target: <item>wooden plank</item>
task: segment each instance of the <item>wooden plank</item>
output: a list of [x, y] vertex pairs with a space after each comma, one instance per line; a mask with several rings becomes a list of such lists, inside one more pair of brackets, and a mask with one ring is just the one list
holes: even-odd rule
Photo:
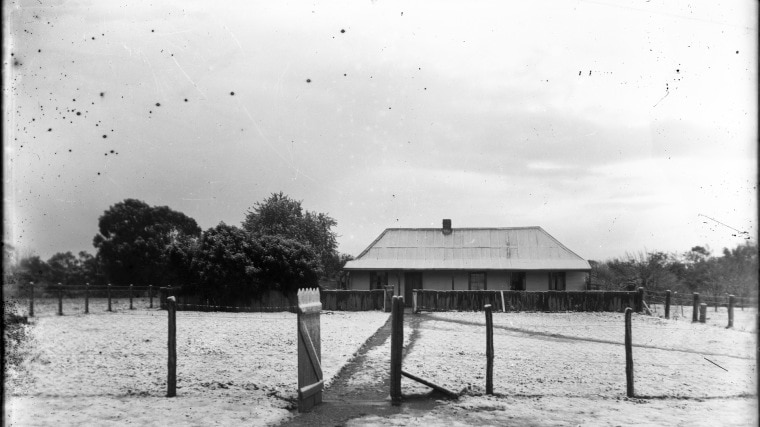
[[320, 381], [323, 379], [323, 374], [319, 357], [320, 356], [315, 347], [308, 330], [307, 326], [303, 320], [298, 320], [300, 330], [299, 336], [304, 346], [309, 361], [314, 373]]
[[308, 411], [314, 406], [322, 402], [323, 375], [321, 365], [321, 349], [320, 322], [319, 318], [322, 305], [319, 289], [299, 289], [297, 300], [297, 306], [298, 364], [298, 412]]
[[324, 387], [324, 381], [321, 380], [316, 383], [300, 388], [298, 392], [299, 396], [299, 399], [306, 399], [322, 391]]
[[405, 371], [401, 370], [401, 375], [420, 383], [449, 396], [450, 397], [456, 399], [458, 398], [458, 394], [447, 389], [441, 386], [435, 384], [409, 373]]

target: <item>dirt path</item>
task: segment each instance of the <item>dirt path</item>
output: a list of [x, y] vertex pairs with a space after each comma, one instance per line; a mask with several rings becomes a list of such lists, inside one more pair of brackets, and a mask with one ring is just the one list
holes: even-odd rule
[[[342, 369], [333, 382], [323, 393], [323, 403], [315, 407], [311, 412], [298, 414], [280, 426], [337, 426], [344, 425], [353, 419], [371, 415], [381, 417], [412, 411], [427, 410], [434, 408], [437, 404], [432, 395], [412, 396], [404, 395], [404, 403], [400, 406], [392, 406], [389, 398], [390, 382], [389, 377], [391, 318], [380, 328], [365, 344], [354, 359]], [[405, 328], [411, 328], [411, 335], [405, 353], [412, 347], [417, 336], [417, 329], [420, 319], [410, 315], [405, 316]]]

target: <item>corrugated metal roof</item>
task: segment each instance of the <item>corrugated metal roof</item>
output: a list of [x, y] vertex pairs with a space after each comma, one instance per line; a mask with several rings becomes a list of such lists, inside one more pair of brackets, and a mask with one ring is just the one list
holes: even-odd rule
[[445, 236], [440, 228], [410, 229], [387, 229], [366, 249], [354, 260], [347, 262], [344, 269], [349, 270], [376, 270], [399, 269], [405, 270], [454, 269], [481, 270], [591, 270], [588, 262], [567, 248], [540, 227], [519, 227], [515, 228], [454, 228], [451, 234]]

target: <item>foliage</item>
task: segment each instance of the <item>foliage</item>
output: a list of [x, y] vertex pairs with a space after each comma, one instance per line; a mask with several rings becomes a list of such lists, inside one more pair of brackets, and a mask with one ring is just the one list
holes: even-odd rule
[[748, 242], [733, 249], [724, 248], [721, 256], [713, 256], [708, 247], [694, 246], [687, 252], [680, 254], [668, 254], [661, 252], [643, 252], [602, 262], [590, 261], [592, 269], [589, 278], [589, 287], [595, 289], [618, 289], [623, 290], [641, 287], [655, 291], [699, 292], [715, 296], [728, 293], [740, 296], [756, 296], [758, 279], [758, 246]]
[[184, 262], [196, 279], [195, 283], [200, 294], [206, 297], [225, 301], [232, 299], [249, 297], [255, 295], [260, 289], [257, 271], [253, 262], [255, 247], [247, 234], [237, 227], [222, 223], [203, 232], [202, 236], [193, 248], [187, 241], [181, 256], [178, 250], [173, 251], [178, 257], [184, 257]]
[[319, 260], [312, 247], [295, 240], [277, 236], [270, 236], [264, 235], [255, 240], [253, 263], [257, 277], [271, 289], [278, 290], [286, 294], [296, 292], [298, 288], [307, 287], [316, 287], [321, 273]]
[[16, 272], [16, 277], [18, 282], [22, 284], [27, 284], [32, 281], [36, 284], [48, 284], [53, 283], [51, 279], [50, 268], [46, 262], [42, 260], [39, 256], [34, 255], [20, 259]]
[[338, 257], [336, 233], [331, 230], [338, 224], [334, 219], [323, 213], [311, 212], [302, 208], [300, 201], [294, 200], [280, 192], [272, 194], [269, 198], [262, 202], [257, 202], [247, 213], [242, 227], [255, 238], [259, 239], [264, 236], [277, 236], [281, 238], [297, 242], [305, 246], [309, 246], [317, 257], [319, 273], [324, 277], [335, 277], [340, 271], [334, 259]]
[[167, 261], [167, 251], [170, 246], [188, 236], [200, 236], [201, 230], [195, 220], [166, 206], [152, 207], [141, 201], [133, 199], [127, 199], [109, 208], [99, 219], [99, 233], [94, 237], [93, 244], [98, 250], [97, 256], [101, 263], [110, 282], [114, 284], [123, 285], [133, 283], [150, 283], [163, 285], [169, 283], [173, 277]]

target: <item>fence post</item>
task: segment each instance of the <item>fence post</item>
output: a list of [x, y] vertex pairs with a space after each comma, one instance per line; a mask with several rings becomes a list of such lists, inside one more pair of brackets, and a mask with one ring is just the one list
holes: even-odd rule
[[631, 317], [632, 311], [630, 307], [627, 307], [625, 313], [625, 342], [626, 364], [626, 376], [627, 388], [626, 386], [627, 397], [634, 397], [634, 371], [632, 353], [632, 334]]
[[89, 283], [86, 283], [85, 286], [85, 314], [89, 314]]
[[696, 322], [698, 321], [699, 301], [699, 293], [694, 292], [696, 293], [693, 293], [693, 311], [692, 322]]
[[129, 287], [129, 295], [130, 305], [129, 309], [132, 310], [133, 308], [133, 284], [130, 284]]
[[29, 312], [29, 317], [34, 317], [34, 282], [29, 282], [30, 288]]
[[107, 307], [107, 311], [111, 312], [112, 310], [111, 291], [111, 286], [110, 282], [107, 286], [107, 296], [108, 302]]
[[665, 318], [669, 320], [670, 315], [671, 295], [671, 291], [667, 289], [666, 293], [665, 302], [665, 309], [664, 307], [665, 313]]
[[706, 323], [706, 318], [707, 304], [705, 303], [701, 303], [699, 307], [699, 322], [702, 323]]
[[732, 328], [733, 327], [734, 319], [734, 312], [735, 296], [733, 295], [729, 295], [728, 300], [728, 328]]
[[167, 388], [167, 397], [172, 397], [176, 396], [176, 306], [174, 297], [168, 297], [167, 300], [168, 322], [168, 365]]
[[402, 296], [394, 296], [393, 299], [391, 319], [392, 319], [391, 346], [390, 387], [390, 393], [393, 406], [397, 406], [401, 404], [401, 380], [403, 333], [403, 325], [404, 303]]
[[417, 290], [412, 289], [413, 304], [413, 308], [412, 312], [415, 314], [419, 313], [418, 312], [417, 303], [418, 299], [418, 295]]
[[486, 355], [487, 359], [486, 380], [486, 394], [493, 395], [493, 362], [494, 356], [493, 333], [492, 308], [490, 304], [484, 306], [486, 322]]
[[149, 285], [148, 288], [149, 297], [150, 303], [149, 308], [153, 308], [153, 298], [152, 285]]
[[643, 309], [644, 295], [644, 287], [638, 287], [637, 289], [637, 293], [635, 311], [640, 313]]
[[63, 315], [62, 306], [62, 294], [63, 288], [61, 283], [59, 281], [58, 286], [58, 314], [59, 316]]

